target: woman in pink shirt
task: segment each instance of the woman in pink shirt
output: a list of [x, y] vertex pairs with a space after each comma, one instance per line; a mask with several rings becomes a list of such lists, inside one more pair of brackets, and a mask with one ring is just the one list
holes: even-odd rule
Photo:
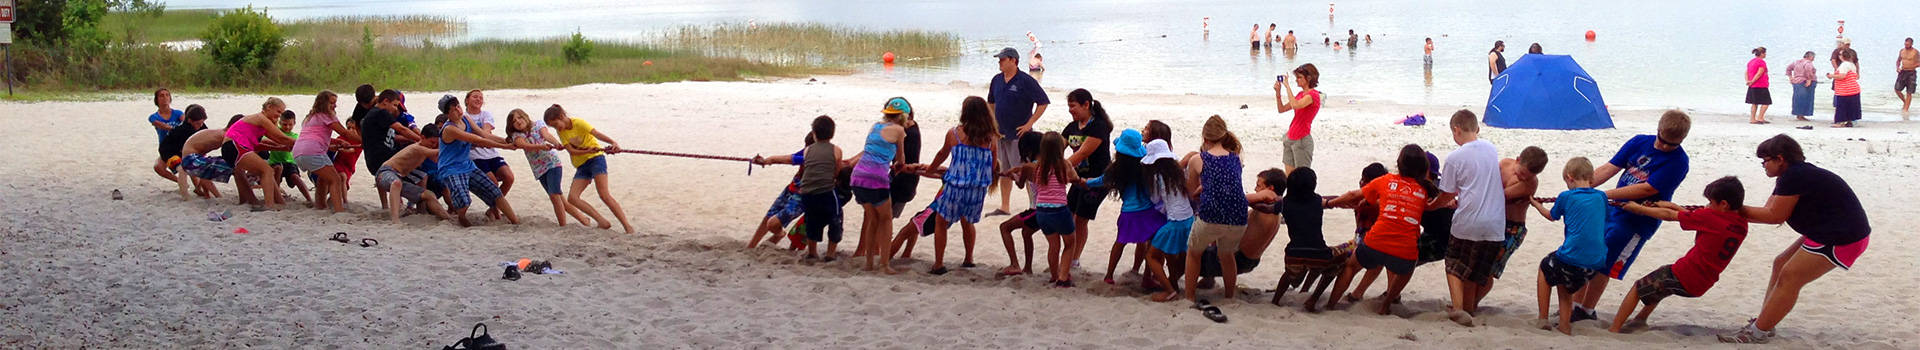
[[[1274, 85], [1278, 113], [1295, 112], [1283, 144], [1283, 163], [1287, 172], [1300, 167], [1311, 167], [1314, 146], [1310, 131], [1313, 120], [1323, 105], [1321, 93], [1317, 89], [1319, 74], [1314, 64], [1308, 63], [1300, 66], [1292, 71], [1295, 82], [1291, 85], [1287, 84], [1283, 75]], [[1294, 86], [1298, 86], [1301, 90], [1298, 94], [1292, 92]]]
[[1750, 124], [1770, 124], [1765, 118], [1765, 114], [1772, 101], [1768, 88], [1769, 84], [1765, 59], [1767, 51], [1763, 46], [1752, 50], [1755, 57], [1747, 63], [1745, 76], [1747, 85], [1746, 103], [1750, 104]]
[[1808, 121], [1807, 117], [1813, 115], [1813, 105], [1814, 89], [1818, 81], [1816, 70], [1813, 64], [1815, 53], [1808, 50], [1804, 55], [1802, 60], [1798, 60], [1790, 64], [1787, 68], [1787, 75], [1793, 88], [1793, 92], [1791, 113], [1800, 121]]

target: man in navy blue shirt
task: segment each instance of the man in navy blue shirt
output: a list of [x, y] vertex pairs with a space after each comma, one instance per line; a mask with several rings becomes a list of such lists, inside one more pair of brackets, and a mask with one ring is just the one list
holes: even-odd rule
[[[1004, 170], [1019, 166], [1023, 163], [1017, 152], [1020, 136], [1030, 131], [1037, 120], [1044, 114], [1050, 101], [1036, 79], [1019, 69], [1019, 53], [1009, 46], [995, 56], [998, 60], [1000, 72], [991, 79], [987, 100], [996, 119], [1002, 139], [998, 143], [996, 158], [999, 169]], [[996, 178], [995, 186], [999, 187], [1002, 200], [999, 209], [986, 216], [1008, 215], [1011, 187]]]
[[[1690, 131], [1690, 117], [1676, 109], [1664, 113], [1658, 123], [1657, 133], [1653, 135], [1638, 135], [1626, 142], [1609, 162], [1596, 168], [1593, 179], [1600, 181], [1619, 176], [1615, 189], [1605, 191], [1609, 200], [1644, 201], [1671, 201], [1674, 191], [1687, 175], [1690, 165], [1686, 151], [1681, 146]], [[1605, 228], [1604, 240], [1607, 246], [1607, 269], [1602, 270], [1575, 298], [1573, 320], [1595, 319], [1598, 315], [1592, 309], [1606, 288], [1608, 278], [1620, 279], [1632, 265], [1642, 246], [1658, 229], [1662, 220], [1622, 210], [1618, 207], [1609, 207]]]

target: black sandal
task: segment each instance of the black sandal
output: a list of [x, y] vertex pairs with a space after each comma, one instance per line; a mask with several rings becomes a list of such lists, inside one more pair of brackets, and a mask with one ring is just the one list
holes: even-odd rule
[[948, 273], [950, 271], [946, 267], [938, 267], [930, 270], [926, 273], [933, 275], [943, 275]]
[[1213, 306], [1208, 302], [1204, 300], [1200, 300], [1195, 302], [1194, 308], [1202, 311], [1204, 317], [1217, 323], [1227, 323], [1228, 319], [1217, 306]]
[[342, 232], [336, 232], [330, 240], [342, 243], [351, 243], [346, 233]]
[[965, 268], [969, 269], [977, 267], [978, 266], [974, 263], [970, 262], [963, 262], [960, 266], [961, 268]]
[[[370, 238], [363, 238], [360, 242], [360, 247], [373, 247], [379, 245], [379, 243], [377, 240]], [[341, 237], [344, 237], [344, 234], [341, 234]]]

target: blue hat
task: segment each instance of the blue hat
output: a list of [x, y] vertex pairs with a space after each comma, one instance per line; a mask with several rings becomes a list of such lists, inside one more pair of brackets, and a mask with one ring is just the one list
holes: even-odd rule
[[1113, 142], [1113, 147], [1116, 153], [1137, 158], [1144, 158], [1145, 154], [1145, 150], [1142, 143], [1142, 135], [1138, 130], [1132, 129], [1125, 129], [1121, 133]]
[[887, 101], [883, 107], [883, 113], [888, 114], [912, 114], [912, 109], [909, 102], [902, 97], [893, 97]]

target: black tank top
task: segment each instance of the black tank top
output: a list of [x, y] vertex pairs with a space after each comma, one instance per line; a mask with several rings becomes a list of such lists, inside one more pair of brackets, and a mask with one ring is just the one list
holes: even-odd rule
[[[1495, 66], [1495, 70], [1491, 72], [1495, 78], [1502, 72], [1507, 69], [1507, 64], [1503, 54], [1497, 51], [1492, 52], [1496, 57]], [[1490, 76], [1490, 80], [1492, 79]]]

